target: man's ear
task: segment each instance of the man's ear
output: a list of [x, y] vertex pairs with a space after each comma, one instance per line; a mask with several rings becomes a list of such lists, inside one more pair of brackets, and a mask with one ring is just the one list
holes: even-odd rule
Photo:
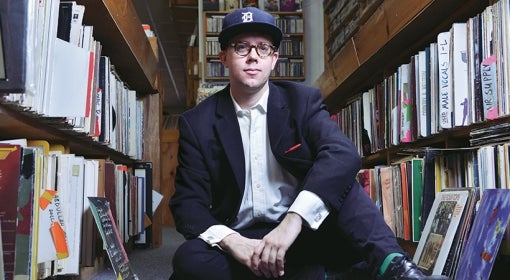
[[272, 54], [274, 58], [273, 63], [271, 70], [274, 70], [275, 67], [279, 57], [279, 55], [278, 51], [276, 51]]
[[221, 63], [225, 66], [223, 67], [228, 68], [226, 61], [227, 60], [227, 56], [226, 51], [222, 50], [219, 52], [219, 56]]

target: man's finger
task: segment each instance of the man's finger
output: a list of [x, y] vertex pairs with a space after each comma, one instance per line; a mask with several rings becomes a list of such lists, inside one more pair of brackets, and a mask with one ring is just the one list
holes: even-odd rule
[[282, 277], [284, 274], [285, 256], [286, 252], [285, 250], [279, 249], [276, 258], [276, 268], [278, 272], [278, 276]]

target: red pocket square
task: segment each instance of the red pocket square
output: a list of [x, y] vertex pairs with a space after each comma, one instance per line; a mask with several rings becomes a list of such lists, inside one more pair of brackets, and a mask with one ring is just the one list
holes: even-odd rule
[[301, 146], [301, 144], [299, 143], [295, 145], [286, 150], [284, 153], [287, 154], [295, 150]]

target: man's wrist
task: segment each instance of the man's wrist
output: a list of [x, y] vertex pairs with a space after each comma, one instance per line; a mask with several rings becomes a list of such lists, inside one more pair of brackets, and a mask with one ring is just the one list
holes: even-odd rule
[[236, 244], [234, 243], [238, 241], [235, 240], [241, 237], [241, 236], [239, 233], [235, 232], [226, 236], [220, 241], [217, 244], [221, 249], [227, 252], [231, 252], [230, 248], [231, 248], [230, 244]]
[[329, 214], [329, 210], [323, 201], [315, 194], [309, 191], [302, 190], [296, 199], [287, 212], [291, 212], [299, 214], [302, 218], [305, 225], [313, 230], [317, 230], [324, 220]]
[[199, 238], [203, 240], [207, 243], [212, 246], [216, 245], [227, 236], [233, 233], [235, 233], [235, 231], [224, 225], [214, 225], [207, 229], [206, 231], [199, 235]]
[[288, 222], [288, 223], [297, 224], [301, 227], [304, 221], [303, 219], [298, 213], [294, 212], [288, 212], [285, 218]]

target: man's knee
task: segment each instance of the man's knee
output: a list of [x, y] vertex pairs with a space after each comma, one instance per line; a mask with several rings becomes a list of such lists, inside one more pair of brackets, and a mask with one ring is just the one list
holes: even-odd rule
[[178, 275], [180, 279], [229, 279], [227, 275], [231, 273], [228, 270], [229, 265], [225, 255], [220, 250], [212, 248], [203, 241], [199, 239], [195, 239], [186, 241], [177, 248], [172, 261], [174, 274]]
[[201, 240], [196, 239], [192, 240], [188, 240], [186, 241], [178, 247], [174, 254], [172, 262], [174, 270], [185, 271], [191, 271], [196, 270], [197, 267], [203, 267], [206, 258], [203, 256], [206, 254], [210, 254], [206, 244]]

